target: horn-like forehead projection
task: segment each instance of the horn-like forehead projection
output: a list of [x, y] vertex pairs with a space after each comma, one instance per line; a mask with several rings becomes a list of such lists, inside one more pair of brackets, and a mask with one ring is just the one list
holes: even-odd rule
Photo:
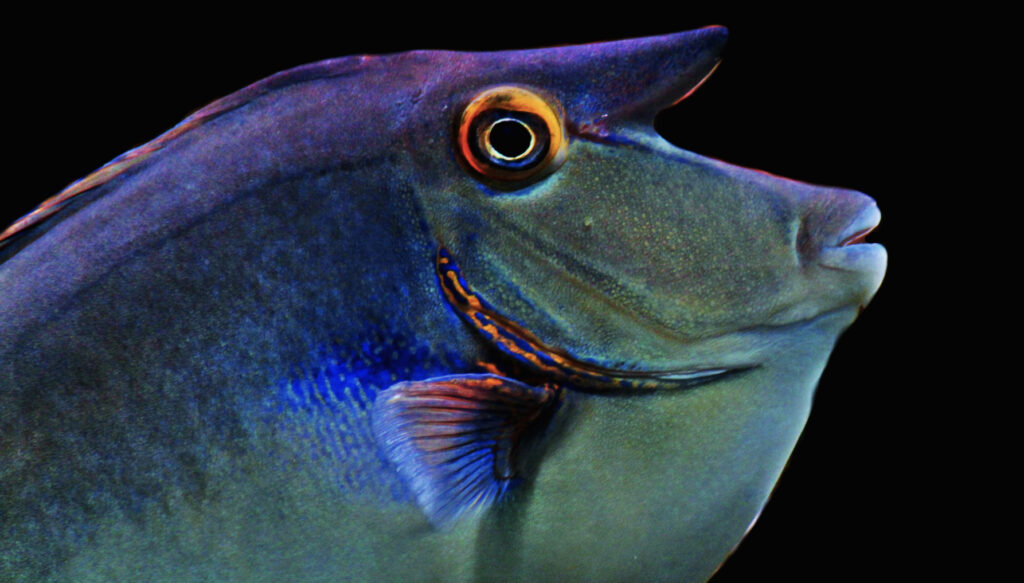
[[490, 84], [522, 84], [545, 89], [562, 104], [570, 122], [578, 125], [596, 122], [606, 116], [619, 120], [650, 122], [656, 113], [676, 102], [701, 83], [716, 66], [728, 35], [724, 27], [715, 26], [693, 31], [654, 37], [539, 49], [481, 53], [419, 52], [418, 56], [427, 57], [431, 71], [424, 92], [440, 89], [439, 99]]

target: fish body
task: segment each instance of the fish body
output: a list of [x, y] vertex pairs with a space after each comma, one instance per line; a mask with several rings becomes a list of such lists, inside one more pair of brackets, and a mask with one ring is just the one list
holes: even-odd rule
[[[859, 193], [798, 183], [696, 156], [665, 143], [651, 128], [654, 114], [695, 89], [715, 67], [725, 30], [714, 28], [678, 35], [583, 46], [501, 53], [421, 52], [330, 60], [280, 74], [202, 109], [163, 137], [136, 149], [67, 190], [8, 234], [0, 254], [0, 421], [3, 443], [3, 569], [16, 580], [622, 580], [702, 581], [709, 577], [757, 516], [804, 424], [815, 385], [836, 338], [874, 293], [884, 272], [885, 252], [861, 239], [879, 220], [874, 202]], [[542, 146], [523, 155], [486, 137], [507, 129]]]

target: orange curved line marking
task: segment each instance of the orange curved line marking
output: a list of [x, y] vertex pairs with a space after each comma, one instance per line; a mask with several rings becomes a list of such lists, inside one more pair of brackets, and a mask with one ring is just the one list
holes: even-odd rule
[[[638, 388], [656, 388], [657, 382], [636, 378], [626, 379], [622, 376], [632, 376], [630, 372], [611, 369], [577, 360], [560, 349], [547, 346], [531, 332], [519, 324], [489, 308], [478, 295], [460, 282], [457, 268], [449, 258], [441, 254], [446, 252], [441, 246], [436, 256], [436, 270], [444, 293], [450, 304], [467, 318], [476, 328], [508, 353], [519, 357], [543, 372], [565, 381], [584, 386], [606, 388], [619, 388], [627, 385]], [[553, 361], [554, 365], [542, 362], [540, 354]], [[515, 341], [528, 345], [529, 350], [522, 349]], [[486, 370], [497, 370], [492, 364]]]

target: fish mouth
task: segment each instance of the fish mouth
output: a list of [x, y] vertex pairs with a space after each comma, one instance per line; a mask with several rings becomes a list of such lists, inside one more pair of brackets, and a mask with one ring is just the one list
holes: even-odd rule
[[847, 271], [884, 274], [887, 257], [885, 248], [881, 244], [867, 242], [866, 237], [877, 228], [881, 220], [881, 213], [874, 201], [870, 201], [860, 209], [841, 231], [834, 235], [821, 249], [817, 261], [823, 267]]
[[881, 214], [876, 204], [872, 202], [861, 210], [838, 236], [839, 242], [834, 247], [844, 247], [859, 244], [864, 244], [867, 235], [878, 227], [881, 220]]
[[[611, 368], [577, 358], [560, 348], [547, 345], [521, 324], [500, 313], [483, 298], [471, 290], [450, 253], [440, 246], [434, 262], [439, 285], [450, 306], [493, 345], [520, 365], [549, 380], [570, 385], [575, 389], [607, 391], [612, 390], [649, 390], [667, 388], [687, 388], [706, 383], [718, 378], [752, 369], [754, 365], [730, 366], [718, 365], [681, 369], [653, 370]], [[507, 376], [495, 363], [479, 362], [480, 366], [492, 373]]]

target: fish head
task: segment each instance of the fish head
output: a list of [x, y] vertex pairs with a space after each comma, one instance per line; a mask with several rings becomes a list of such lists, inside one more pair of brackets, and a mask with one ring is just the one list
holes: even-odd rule
[[886, 267], [886, 250], [863, 239], [881, 220], [875, 201], [860, 192], [804, 183], [710, 159], [669, 144], [654, 129], [655, 115], [694, 92], [717, 67], [727, 31], [713, 27], [666, 36], [547, 49], [490, 53], [413, 53], [404, 58], [423, 61], [406, 126], [409, 178], [438, 247], [438, 281], [449, 306], [524, 371], [516, 381], [557, 383], [568, 389], [559, 438], [545, 449], [528, 488], [495, 524], [493, 557], [503, 556], [510, 524], [520, 524], [518, 569], [537, 577], [568, 566], [584, 580], [629, 580], [633, 561], [648, 561], [650, 579], [705, 581], [745, 534], [767, 500], [805, 424], [817, 382], [837, 338], [878, 290]]
[[727, 33], [721, 26], [672, 35], [571, 47], [492, 53], [413, 53], [409, 57], [429, 61], [407, 135], [419, 180], [418, 193], [435, 236], [456, 262], [467, 285], [486, 301], [488, 313], [502, 315], [535, 339], [541, 350], [558, 352], [575, 362], [670, 383], [693, 372], [757, 366], [778, 342], [775, 335], [764, 333], [840, 311], [835, 333], [850, 323], [879, 287], [885, 267], [885, 249], [862, 240], [881, 218], [874, 201], [859, 192], [811, 185], [699, 156], [668, 143], [654, 130], [654, 115], [695, 91], [717, 67]]
[[721, 26], [665, 36], [549, 49], [488, 53], [411, 53], [421, 72], [406, 120], [407, 176], [438, 247], [436, 272], [443, 299], [499, 353], [480, 362], [499, 378], [465, 380], [457, 393], [448, 378], [396, 388], [386, 399], [378, 428], [385, 443], [403, 443], [388, 455], [414, 484], [427, 515], [445, 523], [449, 490], [432, 483], [401, 432], [405, 405], [429, 393], [464, 399], [474, 384], [502, 383], [504, 394], [530, 394], [518, 384], [567, 388], [548, 435], [506, 459], [536, 460], [503, 466], [497, 475], [526, 476], [530, 484], [486, 520], [477, 549], [525, 579], [543, 579], [548, 572], [572, 571], [580, 580], [630, 580], [639, 561], [648, 580], [705, 581], [745, 534], [767, 500], [807, 420], [816, 384], [837, 338], [878, 290], [885, 270], [886, 250], [863, 239], [881, 220], [875, 202], [860, 192], [803, 183], [700, 156], [667, 143], [654, 129], [655, 114], [687, 97], [715, 70], [727, 34]]

